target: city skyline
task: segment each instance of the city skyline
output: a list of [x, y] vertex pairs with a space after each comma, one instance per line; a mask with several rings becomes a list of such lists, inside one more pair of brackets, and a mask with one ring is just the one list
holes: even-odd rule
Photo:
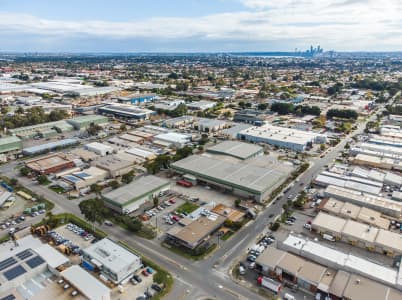
[[76, 0], [55, 4], [48, 0], [31, 1], [23, 0], [18, 2], [5, 0], [0, 2], [0, 51], [33, 52], [209, 52], [254, 51], [284, 51], [305, 50], [311, 45], [320, 44], [324, 49], [342, 51], [395, 51], [402, 50], [402, 40], [398, 39], [402, 32], [402, 21], [398, 15], [402, 8], [402, 2], [395, 0], [387, 0], [380, 3], [369, 0], [327, 0], [321, 1], [309, 0], [297, 1], [289, 0], [277, 2], [265, 0], [213, 0], [167, 1], [157, 0], [153, 2], [120, 0], [115, 2], [105, 1], [87, 1], [83, 3]]

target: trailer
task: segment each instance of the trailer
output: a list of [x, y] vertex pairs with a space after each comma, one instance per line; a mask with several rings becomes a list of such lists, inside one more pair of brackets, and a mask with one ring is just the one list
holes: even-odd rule
[[282, 286], [282, 284], [270, 278], [263, 276], [259, 276], [257, 280], [258, 284], [264, 287], [277, 294], [279, 294], [281, 290]]

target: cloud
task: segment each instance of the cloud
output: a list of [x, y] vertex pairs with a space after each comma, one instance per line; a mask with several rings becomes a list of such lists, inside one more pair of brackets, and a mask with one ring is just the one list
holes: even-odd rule
[[[266, 45], [265, 50], [269, 49], [270, 44], [289, 45], [287, 50], [319, 43], [326, 48], [332, 48], [342, 50], [389, 50], [402, 49], [402, 39], [398, 39], [402, 34], [402, 21], [399, 14], [402, 9], [402, 2], [398, 0], [386, 0], [382, 1], [366, 0], [283, 0], [279, 1], [263, 0], [235, 0], [242, 2], [245, 7], [244, 11], [228, 13], [213, 14], [194, 18], [178, 17], [151, 17], [140, 21], [108, 22], [100, 20], [64, 21], [41, 18], [31, 15], [0, 12], [0, 36], [23, 36], [30, 35], [50, 43], [52, 39], [77, 39], [90, 36], [94, 39], [121, 40], [137, 40], [156, 39], [165, 44], [171, 42], [176, 46], [180, 40], [194, 40], [200, 43], [208, 41], [207, 45], [231, 45], [235, 48], [244, 48], [240, 44], [246, 42], [250, 43], [250, 50], [261, 50], [252, 48], [253, 45]], [[183, 51], [187, 50], [183, 42]]]

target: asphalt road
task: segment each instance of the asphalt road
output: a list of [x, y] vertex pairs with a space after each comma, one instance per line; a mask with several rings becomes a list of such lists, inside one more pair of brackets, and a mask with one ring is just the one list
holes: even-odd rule
[[[159, 240], [148, 240], [135, 236], [131, 233], [116, 226], [111, 227], [99, 226], [113, 239], [123, 241], [167, 270], [174, 276], [175, 282], [173, 290], [166, 298], [174, 300], [185, 299], [203, 299], [208, 298], [225, 299], [265, 299], [231, 280], [228, 274], [228, 270], [236, 261], [240, 255], [244, 254], [249, 246], [255, 242], [256, 237], [264, 231], [271, 220], [268, 215], [279, 215], [282, 211], [282, 205], [287, 202], [289, 194], [295, 196], [318, 174], [325, 165], [329, 164], [336, 158], [352, 135], [362, 133], [368, 120], [358, 125], [358, 129], [345, 138], [336, 146], [330, 149], [324, 157], [316, 160], [305, 173], [300, 176], [298, 182], [274, 204], [270, 204], [257, 218], [254, 222], [248, 224], [227, 241], [221, 243], [219, 248], [209, 257], [202, 261], [194, 262], [186, 259], [162, 247]], [[57, 193], [26, 178], [17, 176], [15, 169], [17, 162], [12, 162], [1, 166], [0, 172], [6, 176], [18, 178], [19, 182], [39, 195], [41, 195], [55, 203], [54, 213], [69, 212], [82, 217], [78, 206], [79, 200], [69, 200], [63, 195]], [[302, 181], [303, 186], [299, 185]], [[370, 120], [376, 117], [372, 116]]]

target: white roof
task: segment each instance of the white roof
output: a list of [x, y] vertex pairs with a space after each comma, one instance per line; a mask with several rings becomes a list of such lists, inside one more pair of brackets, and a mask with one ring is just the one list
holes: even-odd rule
[[187, 143], [191, 140], [191, 136], [184, 134], [177, 133], [173, 132], [168, 132], [170, 133], [165, 133], [157, 135], [153, 138], [162, 140], [167, 141], [174, 143], [179, 143], [183, 144]]
[[140, 257], [131, 252], [107, 238], [101, 240], [85, 249], [84, 248], [84, 253], [86, 253], [90, 256], [98, 261], [105, 267], [117, 273], [125, 269], [134, 262], [140, 262]]
[[42, 246], [34, 249], [36, 253], [37, 253], [42, 257], [51, 268], [55, 268], [61, 265], [65, 264], [69, 262], [69, 259], [56, 250], [52, 247], [47, 244], [45, 244]]
[[110, 300], [110, 289], [103, 284], [93, 276], [86, 271], [80, 267], [75, 265], [61, 272], [61, 276], [69, 282], [86, 297], [92, 300]]
[[85, 145], [87, 146], [85, 147], [89, 148], [108, 151], [113, 151], [113, 147], [97, 142], [93, 142]]

